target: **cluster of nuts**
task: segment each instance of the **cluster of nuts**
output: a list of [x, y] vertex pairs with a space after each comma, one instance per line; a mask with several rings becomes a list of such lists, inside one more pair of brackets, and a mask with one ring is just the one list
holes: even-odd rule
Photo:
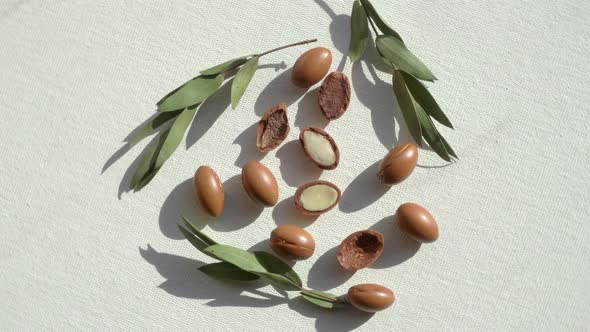
[[[342, 267], [348, 270], [358, 270], [373, 264], [383, 252], [385, 236], [375, 230], [363, 230], [351, 234], [342, 241], [337, 252], [337, 260]], [[341, 191], [334, 183], [318, 180], [301, 185], [294, 195], [294, 205], [303, 215], [319, 215], [333, 209], [340, 201]], [[273, 230], [270, 237], [270, 246], [277, 255], [289, 260], [303, 260], [312, 256], [315, 250], [315, 241], [312, 235], [302, 228], [294, 225], [282, 225]], [[252, 200], [265, 207], [272, 207], [278, 202], [279, 190], [276, 178], [269, 169], [258, 161], [251, 160], [243, 166], [241, 179], [244, 189]], [[325, 131], [314, 126], [302, 130], [299, 136], [299, 142], [306, 157], [319, 168], [326, 170], [338, 168], [340, 155], [336, 141]], [[434, 218], [425, 208], [413, 203], [404, 203], [396, 210], [395, 221], [401, 230], [417, 241], [425, 243], [435, 241], [438, 237], [438, 227]], [[418, 147], [411, 142], [395, 146], [383, 159], [376, 175], [382, 183], [390, 185], [400, 183], [410, 176], [416, 165], [418, 157]], [[322, 114], [329, 120], [337, 119], [345, 113], [349, 105], [351, 94], [350, 82], [344, 73], [333, 72], [324, 79], [319, 91], [319, 103]], [[255, 146], [262, 152], [267, 152], [279, 146], [286, 138], [290, 130], [286, 104], [279, 104], [270, 108], [259, 121]], [[214, 170], [208, 166], [201, 166], [196, 171], [193, 184], [195, 197], [206, 212], [213, 217], [221, 216], [224, 206], [224, 193], [221, 181]], [[298, 87], [308, 87], [319, 82], [329, 71], [332, 59], [329, 49], [319, 47], [307, 51], [297, 60], [292, 70], [292, 81]], [[372, 312], [384, 309], [393, 303], [395, 296], [389, 288], [375, 284], [363, 284], [349, 288], [347, 301], [361, 310]]]

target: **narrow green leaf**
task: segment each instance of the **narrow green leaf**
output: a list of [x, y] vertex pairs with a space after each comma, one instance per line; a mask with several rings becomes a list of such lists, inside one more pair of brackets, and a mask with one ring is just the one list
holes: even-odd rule
[[351, 15], [351, 36], [348, 56], [353, 63], [359, 59], [362, 55], [365, 49], [367, 43], [368, 35], [368, 22], [367, 15], [360, 1], [361, 0], [354, 0], [353, 7]]
[[197, 106], [193, 106], [193, 107], [185, 109], [181, 114], [177, 116], [173, 123], [167, 136], [159, 152], [155, 163], [153, 168], [158, 168], [162, 166], [167, 159], [171, 156], [182, 140], [187, 129], [192, 121], [197, 110]]
[[130, 184], [130, 188], [134, 189], [138, 192], [138, 184], [145, 178], [153, 178], [153, 176], [149, 177], [150, 176], [146, 177], [154, 168], [155, 163], [159, 152], [171, 129], [165, 131], [160, 133], [157, 137], [152, 140], [149, 147], [144, 154], [135, 171], [132, 177]]
[[300, 290], [301, 286], [297, 285], [292, 281], [284, 276], [268, 272], [253, 272], [261, 277], [275, 287], [284, 290]]
[[260, 57], [256, 56], [246, 62], [239, 70], [233, 80], [231, 90], [231, 99], [232, 109], [236, 108], [247, 87], [248, 86], [258, 67], [258, 61]]
[[415, 101], [422, 106], [422, 107], [429, 115], [440, 123], [450, 128], [453, 128], [453, 126], [436, 101], [425, 86], [417, 79], [412, 75], [404, 71], [401, 71], [402, 74], [407, 86]]
[[167, 112], [179, 110], [196, 105], [202, 102], [217, 90], [221, 85], [224, 79], [224, 75], [219, 75], [215, 76], [199, 76], [189, 81], [170, 93], [157, 103], [159, 112]]
[[331, 293], [315, 290], [310, 289], [306, 289], [301, 292], [309, 296], [320, 298], [329, 301], [334, 302], [338, 302], [338, 297], [335, 295]]
[[162, 113], [158, 113], [155, 117], [146, 123], [140, 128], [138, 130], [133, 138], [130, 142], [130, 147], [134, 146], [142, 140], [147, 137], [153, 133], [161, 126], [181, 113], [181, 110], [175, 111]]
[[416, 78], [429, 81], [433, 81], [437, 79], [432, 72], [427, 68], [425, 64], [420, 61], [413, 53], [409, 51], [401, 41], [391, 36], [379, 36], [376, 40], [376, 45], [379, 51], [384, 57], [390, 61], [401, 70], [405, 71], [415, 76]]
[[185, 224], [190, 231], [201, 240], [207, 244], [209, 246], [217, 244], [219, 244], [206, 235], [195, 226], [194, 227], [194, 223], [184, 216], [182, 218]]
[[244, 56], [237, 58], [232, 59], [220, 64], [202, 71], [201, 72], [202, 75], [206, 75], [206, 76], [219, 74], [222, 73], [226, 72], [239, 66], [245, 63], [252, 56], [250, 55], [246, 56]]
[[441, 135], [440, 137], [445, 147], [445, 149], [448, 153], [448, 154], [457, 159], [459, 159], [456, 153], [455, 152], [448, 143], [445, 138]]
[[198, 269], [209, 276], [213, 278], [226, 280], [237, 281], [252, 281], [256, 280], [260, 278], [258, 275], [250, 273], [239, 268], [231, 264], [224, 262], [219, 262], [215, 263], [209, 264], [199, 267]]
[[442, 159], [446, 161], [451, 162], [451, 158], [450, 158], [443, 142], [442, 137], [436, 128], [434, 124], [426, 112], [422, 108], [419, 104], [415, 104], [416, 109], [416, 113], [420, 122], [422, 129], [422, 133], [426, 141], [435, 153], [437, 153]]
[[301, 296], [306, 300], [311, 303], [320, 307], [328, 309], [333, 309], [338, 307], [341, 305], [337, 302], [331, 301], [321, 298], [309, 295], [309, 294], [304, 292], [300, 292]]
[[401, 36], [386, 23], [380, 16], [377, 12], [372, 4], [367, 0], [361, 0], [363, 6], [366, 11], [375, 23], [381, 32], [387, 35], [394, 37], [398, 39], [403, 43]]
[[285, 277], [291, 281], [298, 286], [302, 286], [302, 282], [300, 278], [296, 272], [286, 263], [281, 259], [269, 253], [261, 251], [256, 251], [254, 255], [258, 261], [267, 271], [272, 273], [281, 275]]
[[421, 144], [421, 138], [422, 136], [420, 123], [416, 114], [415, 105], [399, 70], [394, 70], [393, 75], [393, 89], [408, 129], [410, 133], [419, 146]]
[[211, 254], [221, 260], [229, 263], [249, 272], [255, 273], [262, 272], [267, 272], [263, 266], [261, 265], [253, 254], [241, 249], [221, 244], [216, 244], [206, 248], [205, 251]]
[[141, 179], [137, 185], [133, 188], [135, 192], [137, 192], [143, 189], [155, 176], [158, 172], [159, 172], [160, 168], [155, 168], [157, 169], [150, 169], [148, 173]]

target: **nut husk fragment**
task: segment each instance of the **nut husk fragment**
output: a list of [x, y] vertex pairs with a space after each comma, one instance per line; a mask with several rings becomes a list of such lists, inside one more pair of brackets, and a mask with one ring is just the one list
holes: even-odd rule
[[295, 207], [304, 214], [309, 215], [319, 215], [328, 211], [335, 207], [341, 199], [341, 191], [336, 185], [330, 182], [321, 180], [316, 180], [318, 181], [309, 182], [298, 188], [294, 196]]
[[[316, 127], [309, 127], [302, 130], [299, 136], [299, 140], [305, 155], [311, 161], [320, 168], [326, 170], [330, 170], [334, 169], [338, 166], [340, 158], [339, 149], [334, 140], [328, 133], [321, 129]], [[313, 146], [309, 145], [311, 144], [316, 144]]]
[[268, 152], [279, 146], [285, 139], [288, 135], [290, 130], [287, 113], [287, 105], [284, 103], [280, 103], [270, 108], [263, 116], [259, 122], [257, 130], [257, 140], [256, 144], [258, 149], [262, 152]]
[[321, 112], [327, 119], [332, 120], [337, 119], [343, 115], [347, 111], [351, 97], [351, 85], [347, 76], [340, 72], [332, 72], [323, 81], [319, 91], [319, 103]]
[[370, 230], [364, 230], [353, 233], [343, 240], [337, 251], [337, 257], [338, 261], [342, 267], [348, 270], [357, 270], [368, 266], [375, 262], [382, 252], [384, 247], [384, 238], [382, 234], [376, 231]]

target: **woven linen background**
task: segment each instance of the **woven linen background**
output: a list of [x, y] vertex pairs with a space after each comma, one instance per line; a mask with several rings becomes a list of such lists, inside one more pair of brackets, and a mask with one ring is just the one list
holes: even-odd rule
[[[590, 148], [590, 84], [590, 2], [570, 0], [486, 1], [447, 1], [373, 0], [375, 7], [440, 79], [430, 89], [455, 125], [455, 131], [438, 126], [459, 155], [460, 161], [447, 167], [433, 152], [421, 150], [419, 166], [408, 180], [386, 191], [375, 183], [376, 164], [394, 144], [409, 138], [393, 96], [390, 76], [367, 65], [376, 59], [372, 50], [355, 66], [344, 60], [348, 46], [351, 0], [121, 1], [4, 1], [0, 1], [0, 298], [0, 330], [67, 330], [274, 331], [557, 330], [590, 329]], [[195, 268], [212, 261], [183, 240], [175, 225], [183, 212], [192, 213], [190, 177], [201, 164], [211, 164], [224, 182], [229, 202], [224, 217], [203, 229], [215, 240], [246, 249], [266, 250], [269, 232], [279, 224], [298, 223], [314, 235], [318, 247], [313, 257], [294, 266], [308, 287], [342, 294], [353, 284], [373, 282], [391, 287], [398, 297], [393, 307], [372, 317], [349, 309], [342, 312], [321, 310], [290, 293], [290, 302], [265, 285], [241, 286], [211, 280]], [[342, 69], [352, 80], [353, 96], [348, 113], [329, 124], [318, 114], [316, 86], [306, 92], [291, 86], [288, 69], [309, 44], [266, 56], [236, 111], [229, 108], [229, 86], [225, 86], [198, 114], [180, 147], [148, 186], [139, 193], [122, 193], [132, 172], [128, 169], [150, 140], [127, 151], [122, 141], [140, 124], [154, 114], [158, 98], [204, 69], [227, 59], [310, 38], [334, 52], [333, 70]], [[387, 250], [375, 265], [352, 275], [340, 272], [335, 261], [335, 248], [349, 233], [369, 227], [384, 232]], [[299, 184], [319, 178], [335, 182], [343, 191], [341, 206], [311, 222], [293, 213], [291, 197]], [[296, 140], [301, 128], [311, 125], [325, 126], [341, 148], [341, 164], [336, 170], [320, 172], [304, 160]], [[281, 188], [277, 207], [258, 210], [245, 196], [239, 178], [241, 167], [248, 159], [259, 159], [274, 172]], [[440, 240], [420, 246], [403, 236], [391, 221], [397, 207], [408, 200], [422, 204], [438, 219]], [[288, 103], [292, 131], [282, 147], [263, 156], [255, 150], [255, 124], [266, 109], [279, 101]]]

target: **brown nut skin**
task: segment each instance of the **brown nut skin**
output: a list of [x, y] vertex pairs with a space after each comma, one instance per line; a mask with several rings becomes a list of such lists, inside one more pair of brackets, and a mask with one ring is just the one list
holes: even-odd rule
[[329, 49], [322, 47], [316, 47], [318, 48], [313, 48], [303, 53], [296, 61], [292, 69], [291, 78], [293, 83], [298, 87], [307, 88], [319, 82], [328, 72], [331, 66], [332, 60], [332, 54]]
[[327, 119], [332, 120], [338, 119], [340, 117], [347, 111], [351, 97], [351, 85], [347, 76], [340, 72], [332, 72], [323, 81], [319, 91], [319, 104], [321, 112]]
[[[306, 183], [298, 188], [294, 196], [294, 201], [296, 209], [300, 211], [302, 214], [306, 215], [315, 216], [320, 215], [334, 208], [339, 202], [341, 198], [341, 192], [339, 188], [334, 184], [330, 182], [322, 180], [317, 180], [310, 182]], [[300, 199], [301, 195], [305, 189], [306, 189], [315, 185], [324, 185], [329, 186], [334, 189], [337, 193], [337, 198], [335, 202], [331, 205], [325, 209], [318, 211], [309, 211], [304, 208]]]
[[[307, 158], [318, 167], [325, 170], [333, 170], [339, 165], [340, 155], [339, 149], [336, 143], [332, 137], [326, 132], [323, 129], [315, 127], [307, 127], [301, 131], [299, 137], [299, 141], [302, 147], [304, 153]], [[309, 153], [306, 147], [304, 140], [304, 136], [306, 131], [311, 131], [319, 134], [325, 137], [329, 142], [335, 154], [336, 158], [334, 163], [330, 165], [323, 165], [317, 162]]]
[[395, 218], [401, 230], [406, 233], [412, 238], [418, 242], [427, 243], [433, 242], [438, 239], [439, 231], [436, 221], [429, 211], [417, 204], [413, 203], [403, 203], [397, 210]]
[[269, 207], [273, 206], [277, 203], [279, 194], [277, 181], [273, 174], [266, 166], [255, 160], [251, 160], [242, 168], [242, 182], [245, 190], [251, 199], [263, 206]]
[[418, 149], [415, 143], [405, 143], [396, 146], [385, 156], [379, 168], [377, 176], [382, 183], [389, 184], [391, 185], [400, 183], [409, 177], [415, 168], [418, 158]]
[[392, 290], [386, 287], [376, 284], [360, 284], [349, 288], [347, 296], [348, 302], [358, 309], [367, 312], [375, 312], [383, 310], [392, 305], [395, 300], [395, 296]]
[[287, 115], [287, 105], [284, 103], [280, 103], [272, 107], [264, 114], [259, 122], [257, 129], [257, 139], [256, 144], [259, 151], [264, 152], [268, 152], [279, 146], [286, 138], [290, 132], [290, 128]]
[[337, 259], [340, 265], [345, 269], [353, 271], [367, 267], [375, 262], [382, 252], [384, 247], [384, 238], [382, 234], [376, 231], [370, 230], [364, 230], [353, 233], [343, 240], [337, 251]]
[[286, 259], [293, 260], [303, 260], [312, 256], [315, 250], [315, 241], [312, 236], [312, 235], [302, 228], [292, 225], [283, 225], [276, 228], [271, 232], [270, 245], [273, 251], [280, 256]]
[[193, 179], [193, 192], [196, 202], [200, 203], [200, 204], [208, 214], [214, 217], [218, 217], [223, 213], [224, 205], [224, 192], [222, 184], [216, 172], [210, 166], [200, 166], [195, 173]]

